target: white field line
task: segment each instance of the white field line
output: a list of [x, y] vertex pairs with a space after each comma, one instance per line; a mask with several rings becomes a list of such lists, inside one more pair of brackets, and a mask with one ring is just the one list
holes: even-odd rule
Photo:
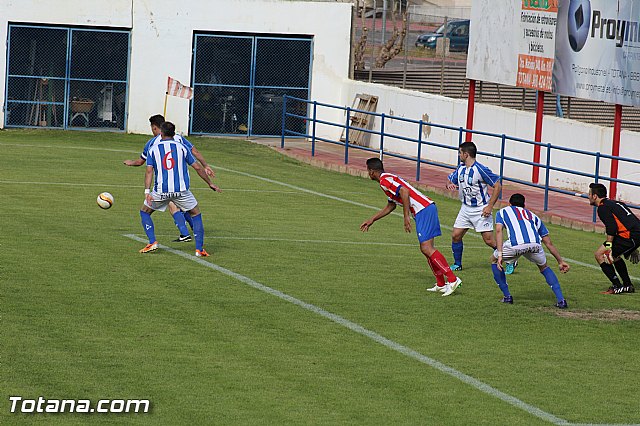
[[[297, 239], [276, 238], [268, 237], [245, 237], [223, 236], [210, 236], [205, 234], [205, 239], [233, 240], [246, 241], [282, 242], [302, 243], [319, 244], [369, 245], [392, 246], [418, 248], [418, 244], [400, 243], [377, 242], [367, 241], [351, 241], [329, 240]], [[465, 245], [465, 249], [483, 249], [487, 246], [471, 246]], [[176, 234], [156, 234], [156, 236], [169, 237], [175, 237]]]
[[[566, 425], [568, 422], [496, 389], [491, 386], [410, 348], [400, 344], [362, 326], [314, 305], [308, 303], [255, 281], [245, 276], [187, 253], [159, 244], [159, 248], [189, 260], [233, 278], [256, 289], [286, 301], [319, 315], [368, 338], [386, 347], [434, 368], [475, 388], [484, 393], [499, 399], [532, 415], [558, 425]], [[123, 236], [145, 244], [147, 240], [132, 234], [126, 234]]]
[[[206, 235], [206, 228], [204, 238], [207, 240], [225, 240], [248, 241], [268, 241], [290, 243], [313, 244], [340, 244], [362, 246], [378, 246], [401, 247], [409, 247], [417, 249], [419, 245], [416, 243], [411, 244], [399, 243], [387, 243], [380, 241], [350, 241], [328, 240], [303, 240], [287, 238], [255, 237], [223, 237], [212, 235]], [[474, 250], [487, 248], [487, 246], [469, 246], [465, 245], [464, 248]], [[175, 234], [156, 234], [156, 237], [175, 237]]]
[[[116, 188], [139, 189], [143, 187], [140, 185], [122, 185], [114, 184], [92, 183], [80, 183], [58, 182], [47, 182], [25, 181], [12, 181], [0, 180], [0, 184], [14, 185], [44, 185], [59, 186], [82, 187]], [[268, 193], [297, 194], [301, 193], [298, 191], [268, 190], [235, 188], [224, 188], [223, 192], [245, 192]], [[191, 190], [195, 191], [203, 190], [210, 191], [210, 188], [196, 188], [192, 187]]]
[[[491, 395], [546, 421], [559, 425], [584, 426], [608, 426], [603, 424], [573, 424], [502, 392], [478, 380], [404, 346], [399, 344], [361, 326], [329, 312], [259, 283], [225, 268], [203, 260], [197, 257], [159, 244], [160, 248], [225, 274], [257, 289], [285, 300], [340, 324], [385, 346], [439, 370], [466, 383], [487, 394]], [[303, 192], [370, 209], [378, 210], [378, 207], [352, 201], [310, 190], [274, 180], [247, 173], [220, 167], [218, 169], [269, 182]], [[51, 148], [60, 148], [98, 150], [104, 151], [137, 153], [139, 151], [118, 150], [103, 148], [79, 147], [49, 146]], [[595, 266], [566, 258], [565, 260], [594, 269], [599, 269]], [[126, 234], [128, 238], [144, 243], [148, 241], [131, 234]], [[24, 146], [47, 147], [40, 145], [6, 144], [0, 143], [0, 145], [26, 147]], [[611, 426], [640, 426], [640, 424], [627, 425], [611, 424]], [[474, 234], [470, 234], [477, 238], [481, 238]], [[451, 229], [450, 227], [442, 226], [446, 229]]]
[[[571, 423], [552, 414], [548, 413], [517, 398], [507, 394], [471, 376], [465, 374], [436, 360], [398, 343], [360, 325], [330, 312], [260, 283], [233, 271], [190, 254], [159, 244], [158, 248], [200, 264], [237, 280], [253, 288], [291, 303], [327, 319], [350, 330], [366, 337], [390, 349], [416, 360], [458, 380], [488, 395], [492, 396], [545, 421], [558, 425], [575, 426], [640, 426], [636, 424], [631, 425], [613, 424], [609, 425], [601, 424], [585, 424]], [[144, 244], [147, 240], [132, 234], [125, 234], [124, 236]]]

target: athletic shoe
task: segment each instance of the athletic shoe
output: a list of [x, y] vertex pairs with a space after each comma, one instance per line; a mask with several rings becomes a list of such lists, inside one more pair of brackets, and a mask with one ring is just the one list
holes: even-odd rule
[[188, 242], [192, 241], [192, 239], [191, 235], [181, 235], [176, 239], [172, 241], [175, 242]]
[[514, 271], [517, 266], [518, 262], [516, 261], [511, 263], [506, 263], [505, 268], [505, 274], [508, 275], [513, 274]]
[[624, 292], [624, 288], [626, 287], [617, 287], [611, 286], [605, 291], [601, 292], [601, 294], [620, 294]]
[[196, 250], [195, 255], [197, 257], [207, 257], [211, 256], [206, 252], [207, 251], [203, 249], [201, 250]]
[[454, 264], [450, 266], [450, 269], [453, 271], [458, 271], [462, 270], [462, 266], [460, 265]]
[[633, 285], [631, 283], [630, 285], [623, 287], [623, 293], [634, 293], [635, 291], [635, 289]]
[[436, 284], [435, 283], [434, 287], [426, 289], [428, 290], [426, 291], [435, 292], [442, 292], [446, 291], [446, 285], [444, 286], [439, 286]]
[[568, 307], [568, 305], [565, 299], [563, 299], [563, 300], [555, 304], [554, 306], [560, 309], [567, 309]]
[[158, 246], [158, 243], [156, 242], [152, 242], [154, 243], [147, 244], [143, 249], [139, 250], [140, 253], [148, 253], [157, 250]]
[[442, 296], [448, 296], [452, 294], [461, 284], [462, 280], [458, 277], [456, 277], [456, 281], [449, 283], [445, 284], [445, 290]]
[[503, 303], [509, 304], [513, 304], [513, 298], [510, 294], [510, 296], [506, 296], [501, 299], [500, 302]]

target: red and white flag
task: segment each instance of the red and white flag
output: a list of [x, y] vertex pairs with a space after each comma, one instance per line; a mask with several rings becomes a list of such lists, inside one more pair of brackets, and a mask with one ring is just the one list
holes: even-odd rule
[[168, 77], [167, 90], [167, 94], [173, 96], [190, 99], [192, 99], [193, 95], [193, 88], [184, 85], [177, 80], [170, 77]]

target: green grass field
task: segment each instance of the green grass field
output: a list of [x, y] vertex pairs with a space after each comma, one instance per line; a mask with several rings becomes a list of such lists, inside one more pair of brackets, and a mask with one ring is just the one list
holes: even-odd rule
[[[322, 170], [293, 161], [268, 148], [239, 140], [195, 138], [190, 139], [215, 167], [223, 194], [211, 192], [192, 172], [193, 190], [203, 212], [209, 263], [227, 269], [226, 274], [193, 260], [194, 243], [171, 243], [178, 234], [168, 213], [153, 214], [159, 242], [169, 248], [144, 256], [137, 252], [144, 244], [125, 235], [144, 237], [138, 211], [143, 199], [143, 168], [124, 167], [122, 160], [137, 157], [148, 137], [107, 133], [0, 130], [1, 251], [2, 396], [0, 424], [50, 424], [345, 424], [520, 425], [558, 423], [639, 424], [637, 338], [640, 328], [640, 295], [605, 296], [598, 293], [609, 285], [591, 257], [603, 236], [548, 225], [553, 240], [573, 269], [559, 278], [571, 308], [561, 316], [553, 306], [555, 298], [534, 265], [524, 261], [509, 280], [516, 304], [503, 306], [487, 260], [491, 252], [473, 235], [466, 236], [463, 286], [448, 299], [424, 291], [435, 282], [412, 234], [404, 234], [401, 217], [394, 215], [374, 224], [368, 233], [360, 233], [359, 225], [387, 200], [374, 181]], [[150, 399], [153, 408], [148, 414], [10, 414], [9, 395], [29, 399]], [[436, 244], [451, 261], [449, 233], [460, 203], [435, 196], [444, 230]], [[101, 191], [111, 191], [116, 201], [110, 210], [100, 210], [94, 201]], [[310, 305], [301, 306], [284, 299], [285, 295]], [[631, 275], [640, 276], [639, 268], [630, 266]]]

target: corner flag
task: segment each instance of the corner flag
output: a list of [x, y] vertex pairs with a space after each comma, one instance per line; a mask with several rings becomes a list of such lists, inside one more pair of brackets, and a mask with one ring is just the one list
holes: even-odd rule
[[166, 94], [173, 96], [190, 99], [194, 98], [193, 97], [193, 88], [184, 85], [177, 80], [176, 80], [168, 76], [167, 90]]

